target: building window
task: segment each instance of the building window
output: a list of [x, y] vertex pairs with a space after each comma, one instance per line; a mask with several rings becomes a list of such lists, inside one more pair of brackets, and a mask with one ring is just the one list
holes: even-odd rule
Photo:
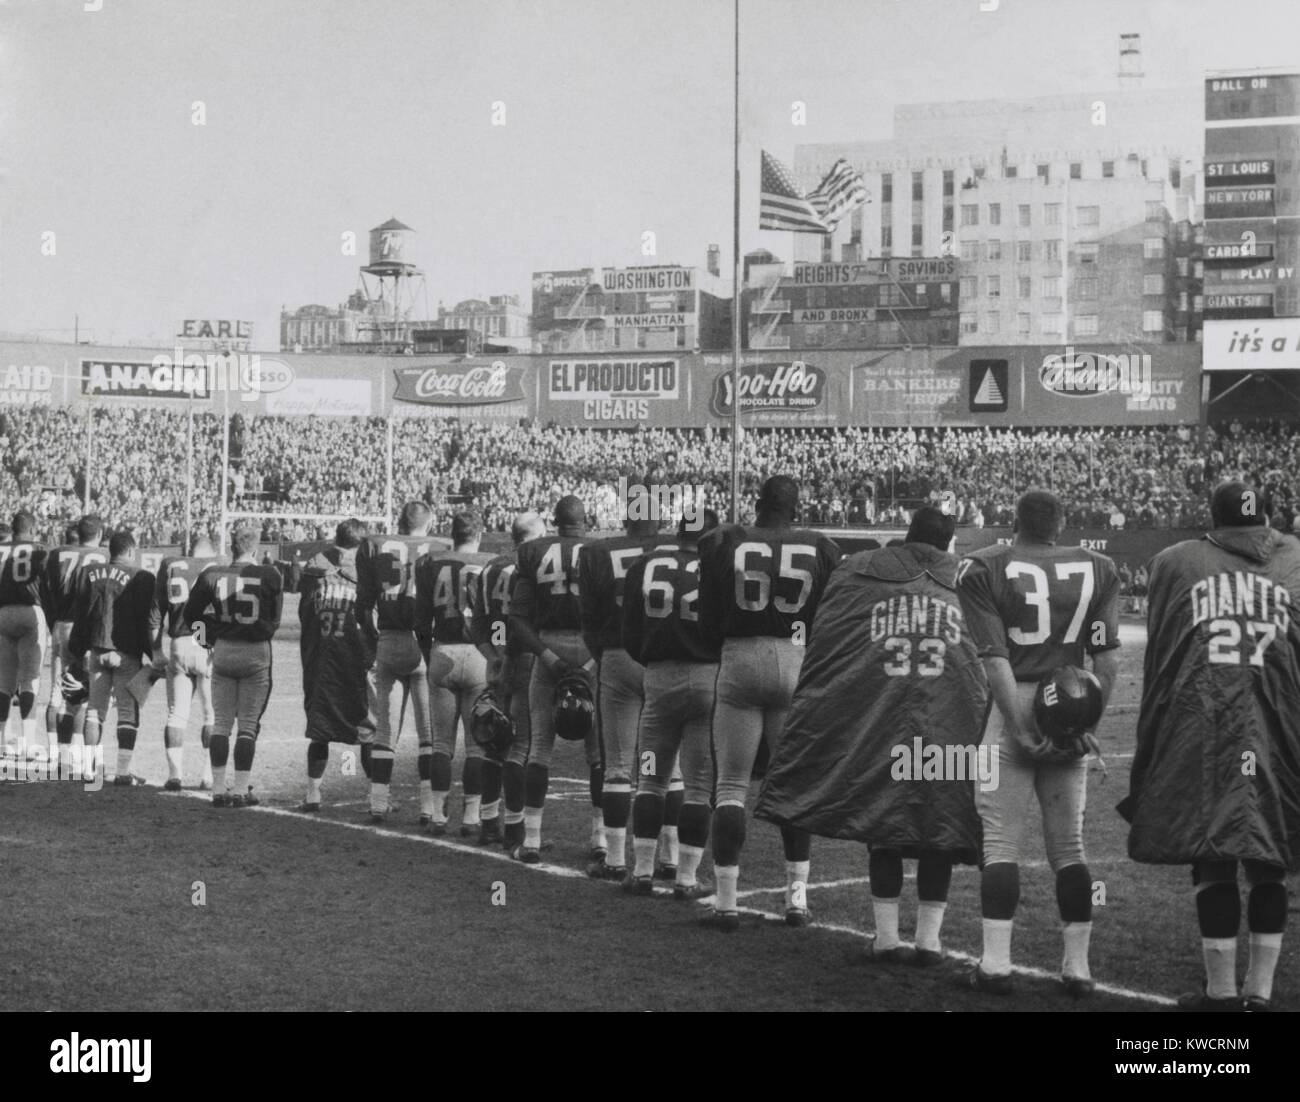
[[1103, 178], [1114, 178], [1115, 174], [1115, 162], [1111, 160], [1102, 161], [1102, 174]]
[[960, 295], [962, 299], [968, 299], [976, 296], [976, 277], [971, 276], [969, 277], [961, 277], [960, 282]]
[[978, 324], [977, 315], [973, 314], [962, 314], [960, 317], [960, 330], [962, 334], [974, 334], [978, 332]]
[[1073, 322], [1075, 336], [1096, 336], [1099, 331], [1099, 320], [1097, 315], [1076, 315]]
[[1165, 242], [1163, 238], [1156, 237], [1144, 239], [1144, 257], [1147, 259], [1156, 259], [1163, 258]]
[[1082, 178], [1082, 164], [1079, 162], [1071, 162], [1069, 168], [1069, 175], [1070, 179], [1078, 180]]
[[1164, 316], [1163, 311], [1155, 310], [1143, 311], [1143, 331], [1149, 333], [1156, 333], [1163, 332], [1164, 326]]
[[1175, 189], [1181, 188], [1181, 170], [1179, 164], [1175, 163], [1170, 166], [1169, 177], [1171, 186]]
[[913, 256], [922, 256], [921, 252], [923, 240], [923, 228], [921, 224], [913, 224], [911, 239]]
[[1145, 274], [1143, 277], [1143, 295], [1163, 295], [1165, 290], [1164, 283], [1164, 275], [1158, 274]]
[[833, 260], [833, 243], [831, 234], [824, 234], [821, 239], [821, 262], [828, 263]]
[[914, 202], [923, 200], [924, 196], [923, 181], [923, 173], [915, 170], [912, 174], [912, 199]]
[[1163, 202], [1157, 200], [1155, 201], [1148, 200], [1145, 204], [1145, 215], [1146, 221], [1152, 221], [1156, 222], [1163, 221], [1166, 213]]
[[1081, 243], [1076, 248], [1076, 253], [1079, 263], [1084, 264], [1095, 264], [1097, 260], [1099, 249], [1098, 243], [1093, 242], [1089, 243]]
[[1032, 223], [1031, 218], [1031, 206], [1028, 204], [1020, 204], [1018, 207], [1018, 225], [1021, 227], [1030, 227]]
[[881, 246], [882, 250], [888, 250], [892, 249], [892, 225], [888, 224], [882, 224], [881, 229]]
[[1203, 297], [1200, 293], [1192, 296], [1192, 309], [1194, 313], [1201, 313], [1203, 309]]
[[964, 261], [979, 261], [979, 246], [977, 241], [963, 241], [961, 244], [961, 259]]
[[948, 231], [953, 229], [954, 214], [951, 202], [945, 202], [942, 211], [942, 230]]
[[1030, 241], [1019, 241], [1017, 244], [1017, 261], [1024, 262], [1028, 262], [1032, 261], [1032, 255], [1033, 243]]
[[977, 180], [983, 180], [986, 175], [986, 166], [981, 165], [974, 168], [974, 178]]
[[1044, 205], [1045, 226], [1056, 226], [1061, 224], [1061, 204], [1057, 203], [1052, 203]]
[[1014, 165], [1006, 165], [1003, 174], [1005, 178], [1016, 178], [1018, 175], [1018, 166]]
[[1049, 182], [1050, 176], [1050, 166], [1047, 164], [1037, 164], [1037, 176], [1045, 182]]
[[898, 305], [902, 302], [900, 290], [895, 284], [880, 284], [878, 296], [878, 304], [882, 307], [886, 307]]
[[1098, 280], [1094, 277], [1084, 277], [1076, 280], [1074, 285], [1076, 297], [1081, 300], [1093, 300], [1097, 299], [1098, 293]]
[[1181, 256], [1176, 259], [1177, 272], [1179, 277], [1184, 278], [1188, 278], [1190, 271], [1190, 259], [1185, 256]]
[[892, 173], [883, 173], [881, 180], [881, 204], [892, 203]]
[[943, 197], [951, 197], [954, 195], [954, 172], [951, 170], [944, 170], [943, 175]]
[[1032, 279], [1028, 276], [1021, 276], [1017, 278], [1017, 297], [1021, 299], [1029, 299], [1032, 294]]
[[991, 261], [1002, 260], [1002, 244], [1000, 240], [996, 239], [990, 239], [987, 243], [987, 259]]
[[952, 294], [953, 284], [949, 282], [939, 283], [940, 291], [940, 299], [941, 305], [952, 305]]
[[988, 206], [988, 224], [991, 226], [997, 226], [1001, 224], [1001, 203], [990, 203]]
[[1076, 207], [1076, 227], [1095, 227], [1099, 225], [1100, 219], [1100, 207], [1095, 205]]
[[1040, 318], [1040, 331], [1043, 335], [1052, 336], [1059, 336], [1062, 332], [1062, 318], [1059, 313], [1051, 315], [1045, 315]]
[[1060, 262], [1062, 253], [1062, 241], [1058, 239], [1043, 241], [1044, 251], [1044, 260]]
[[961, 218], [960, 225], [963, 227], [978, 225], [978, 204], [961, 204]]
[[1017, 334], [1023, 336], [1028, 336], [1031, 331], [1031, 326], [1032, 316], [1028, 313], [1017, 313]]
[[1193, 261], [1192, 271], [1194, 279], [1203, 279], [1203, 262], [1198, 259]]
[[1061, 297], [1062, 279], [1060, 276], [1045, 277], [1042, 281], [1042, 296], [1046, 298], [1057, 298]]
[[991, 275], [986, 278], [986, 293], [989, 298], [1000, 298], [1000, 276], [996, 275]]
[[1000, 314], [993, 312], [984, 315], [984, 333], [995, 334], [1000, 332]]

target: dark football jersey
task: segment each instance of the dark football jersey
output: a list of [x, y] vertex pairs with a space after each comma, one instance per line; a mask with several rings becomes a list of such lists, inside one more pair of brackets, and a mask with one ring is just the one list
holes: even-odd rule
[[215, 566], [201, 572], [181, 613], [186, 622], [204, 621], [209, 643], [221, 638], [233, 641], [258, 642], [271, 640], [280, 625], [284, 585], [279, 571], [275, 566], [247, 562]]
[[1073, 546], [1019, 544], [1014, 546], [996, 545], [973, 551], [958, 566], [959, 594], [969, 629], [982, 657], [1007, 657], [1017, 681], [1036, 681], [1062, 664], [1082, 667], [1085, 654], [1118, 647], [1118, 619], [1119, 577], [1113, 561], [1103, 554]]
[[510, 592], [510, 613], [526, 621], [537, 631], [578, 631], [581, 627], [579, 574], [578, 558], [581, 546], [587, 541], [579, 537], [550, 535], [527, 542], [518, 548], [517, 565]]
[[46, 560], [46, 583], [50, 596], [53, 620], [71, 622], [76, 597], [77, 571], [80, 566], [87, 563], [107, 563], [109, 558], [107, 548], [76, 545], [69, 545], [51, 549]]
[[508, 619], [510, 607], [509, 591], [516, 567], [516, 556], [514, 552], [491, 559], [483, 568], [472, 592], [472, 631], [476, 642], [489, 644], [510, 655], [517, 655], [521, 649], [517, 641], [510, 638], [508, 630]]
[[46, 587], [46, 567], [47, 549], [42, 545], [28, 541], [0, 543], [0, 607], [11, 605], [40, 606], [44, 609], [48, 604], [48, 595]]
[[584, 633], [597, 636], [601, 648], [621, 647], [622, 616], [624, 588], [628, 570], [637, 559], [655, 547], [676, 548], [676, 541], [666, 534], [646, 537], [619, 536], [584, 544], [579, 553], [580, 601], [581, 626]]
[[697, 551], [675, 546], [652, 550], [634, 562], [629, 570], [625, 586], [622, 613], [622, 644], [635, 659], [644, 664], [660, 661], [717, 663], [719, 659], [717, 647], [707, 642], [700, 628], [699, 597], [700, 558]]
[[131, 657], [150, 655], [159, 624], [159, 611], [154, 596], [155, 576], [132, 563], [85, 563], [77, 572], [77, 588], [68, 647], [74, 655], [81, 655], [92, 648], [116, 650]]
[[374, 534], [364, 538], [358, 549], [357, 561], [360, 616], [364, 620], [373, 608], [377, 613], [378, 630], [415, 630], [415, 591], [414, 570], [417, 560], [427, 553], [449, 547], [446, 541], [435, 536], [388, 535]]
[[701, 540], [700, 614], [706, 637], [719, 644], [726, 638], [746, 637], [805, 638], [810, 631], [822, 590], [841, 557], [835, 542], [812, 531], [794, 528], [778, 529], [730, 526], [713, 530]]
[[184, 618], [183, 613], [191, 592], [200, 574], [205, 570], [217, 565], [216, 558], [175, 557], [164, 559], [157, 574], [155, 589], [155, 598], [163, 619], [165, 632], [170, 639], [193, 635], [193, 625]]
[[430, 632], [435, 642], [441, 644], [468, 644], [473, 642], [470, 627], [470, 592], [483, 568], [494, 557], [486, 553], [440, 551], [423, 555], [415, 565], [415, 622], [417, 632]]

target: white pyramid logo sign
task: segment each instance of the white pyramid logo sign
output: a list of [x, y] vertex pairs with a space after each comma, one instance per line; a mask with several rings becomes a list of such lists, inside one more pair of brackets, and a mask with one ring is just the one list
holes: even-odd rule
[[974, 397], [974, 403], [978, 405], [1001, 405], [1005, 403], [1005, 399], [997, 383], [993, 369], [988, 367]]

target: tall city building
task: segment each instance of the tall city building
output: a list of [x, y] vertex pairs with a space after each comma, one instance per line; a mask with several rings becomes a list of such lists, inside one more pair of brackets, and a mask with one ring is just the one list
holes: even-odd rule
[[902, 105], [894, 112], [894, 137], [882, 141], [798, 146], [794, 160], [797, 183], [810, 189], [841, 156], [862, 172], [872, 201], [857, 210], [829, 236], [795, 235], [795, 262], [954, 256], [958, 260], [960, 344], [1031, 344], [1079, 339], [1092, 342], [1197, 340], [1198, 236], [1203, 135], [1196, 89], [1142, 89], [1140, 41], [1121, 35], [1118, 87], [1085, 93], [1024, 99]]

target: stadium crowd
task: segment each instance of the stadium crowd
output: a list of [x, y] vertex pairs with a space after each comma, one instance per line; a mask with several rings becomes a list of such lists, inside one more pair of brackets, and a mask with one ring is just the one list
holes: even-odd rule
[[[1230, 423], [1198, 433], [1189, 427], [1008, 429], [767, 429], [747, 431], [741, 442], [742, 500], [752, 500], [763, 477], [790, 472], [802, 480], [809, 523], [905, 525], [911, 507], [948, 494], [962, 524], [1007, 525], [1018, 493], [1034, 485], [1052, 489], [1069, 504], [1071, 527], [1193, 527], [1207, 525], [1206, 489], [1220, 478], [1240, 477], [1264, 488], [1275, 526], [1290, 528], [1298, 510], [1293, 472], [1300, 470], [1300, 437], [1280, 422]], [[709, 506], [724, 512], [730, 495], [731, 440], [725, 433], [689, 430], [602, 431], [512, 422], [479, 423], [421, 416], [394, 422], [392, 501], [422, 499], [433, 507], [442, 526], [456, 509], [475, 508], [489, 530], [504, 531], [515, 514], [533, 508], [546, 515], [565, 492], [581, 497], [596, 528], [619, 527], [618, 477], [630, 470], [667, 485], [685, 484]], [[232, 418], [230, 509], [253, 512], [382, 516], [386, 508], [388, 425], [383, 418], [240, 416]], [[143, 545], [181, 542], [187, 493], [187, 412], [151, 408], [113, 408], [93, 412], [89, 459], [91, 509], [135, 530]], [[0, 411], [0, 512], [33, 509], [50, 539], [61, 538], [62, 526], [82, 513], [87, 465], [87, 417], [63, 408]], [[219, 513], [222, 421], [213, 415], [195, 414], [193, 527], [210, 528]], [[304, 516], [263, 524], [266, 541], [317, 537], [320, 530]]]

